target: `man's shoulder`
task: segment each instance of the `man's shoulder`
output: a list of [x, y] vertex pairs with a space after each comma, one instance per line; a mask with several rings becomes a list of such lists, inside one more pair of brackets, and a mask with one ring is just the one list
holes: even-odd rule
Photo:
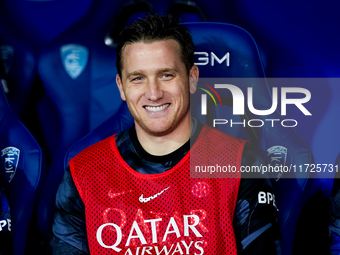
[[114, 143], [116, 134], [106, 138], [91, 145], [84, 149], [69, 161], [69, 166], [72, 177], [77, 188], [79, 192], [80, 196], [82, 196], [82, 184], [84, 179], [89, 173], [93, 173], [93, 171], [97, 171], [98, 167], [99, 166], [107, 163], [109, 159], [113, 156], [114, 152]]
[[116, 134], [113, 135], [108, 137], [93, 144], [89, 146], [84, 149], [71, 159], [71, 161], [79, 160], [80, 158], [89, 157], [94, 157], [97, 155], [102, 155], [103, 153], [104, 152], [110, 149], [114, 143], [115, 138]]
[[220, 143], [222, 142], [229, 141], [235, 142], [240, 144], [244, 144], [248, 142], [247, 140], [244, 140], [228, 134], [216, 128], [208, 126], [209, 125], [204, 124], [201, 131], [200, 135], [199, 136], [201, 140], [204, 136], [205, 137], [209, 139], [212, 139], [212, 141]]

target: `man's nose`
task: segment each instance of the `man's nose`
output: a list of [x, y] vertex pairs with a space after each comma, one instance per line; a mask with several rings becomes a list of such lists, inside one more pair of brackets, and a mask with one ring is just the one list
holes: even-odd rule
[[163, 93], [160, 82], [156, 80], [154, 81], [149, 81], [148, 83], [148, 87], [145, 95], [147, 99], [154, 101], [156, 101], [162, 98], [163, 97]]

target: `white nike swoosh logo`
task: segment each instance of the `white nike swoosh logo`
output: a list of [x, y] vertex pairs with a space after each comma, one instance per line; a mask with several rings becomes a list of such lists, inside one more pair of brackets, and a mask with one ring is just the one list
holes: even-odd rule
[[171, 187], [169, 185], [169, 187], [154, 195], [147, 198], [143, 198], [143, 194], [139, 197], [139, 201], [142, 203], [144, 203], [148, 202], [153, 199], [154, 199], [160, 195], [168, 189]]

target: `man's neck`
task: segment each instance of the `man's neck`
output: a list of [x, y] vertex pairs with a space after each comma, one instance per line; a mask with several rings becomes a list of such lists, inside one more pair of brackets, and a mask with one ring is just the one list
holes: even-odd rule
[[189, 140], [190, 136], [193, 126], [192, 120], [188, 119], [179, 126], [172, 132], [166, 135], [162, 136], [154, 136], [144, 131], [139, 125], [135, 124], [137, 137], [141, 145], [145, 151], [152, 155], [158, 156], [165, 155], [169, 154], [179, 148]]

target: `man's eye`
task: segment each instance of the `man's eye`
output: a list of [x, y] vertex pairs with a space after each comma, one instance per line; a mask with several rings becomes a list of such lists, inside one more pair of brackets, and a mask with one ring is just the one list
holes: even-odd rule
[[171, 74], [164, 74], [163, 77], [166, 78], [172, 78], [174, 76]]
[[138, 81], [136, 82], [141, 81], [142, 81], [142, 77], [135, 77], [137, 78], [133, 78], [132, 81]]

